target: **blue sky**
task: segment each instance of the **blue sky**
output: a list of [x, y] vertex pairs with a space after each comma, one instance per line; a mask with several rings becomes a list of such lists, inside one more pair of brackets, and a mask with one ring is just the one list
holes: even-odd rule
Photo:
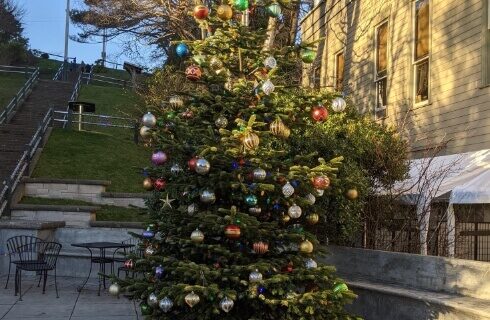
[[[29, 39], [29, 43], [32, 49], [36, 49], [50, 53], [63, 55], [64, 49], [65, 17], [66, 0], [14, 0], [25, 10], [25, 14], [23, 18], [24, 34]], [[94, 43], [84, 44], [69, 40], [69, 57], [77, 56], [77, 62], [83, 61], [87, 63], [92, 63], [101, 57], [102, 43]], [[109, 42], [107, 48], [107, 60], [121, 63], [125, 61], [130, 61], [145, 65], [147, 64], [147, 58], [136, 61], [125, 55], [121, 39], [114, 39]], [[75, 35], [78, 30], [75, 26], [70, 23], [70, 35]], [[81, 0], [71, 0], [72, 7], [77, 4]], [[94, 39], [94, 41], [100, 42], [103, 39]]]

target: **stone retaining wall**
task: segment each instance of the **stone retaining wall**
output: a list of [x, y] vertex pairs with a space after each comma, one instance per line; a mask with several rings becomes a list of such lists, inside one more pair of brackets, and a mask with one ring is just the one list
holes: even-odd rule
[[89, 227], [91, 222], [96, 219], [96, 211], [101, 207], [91, 206], [67, 206], [45, 205], [16, 204], [11, 207], [11, 218], [20, 220], [39, 221], [64, 221], [67, 227]]

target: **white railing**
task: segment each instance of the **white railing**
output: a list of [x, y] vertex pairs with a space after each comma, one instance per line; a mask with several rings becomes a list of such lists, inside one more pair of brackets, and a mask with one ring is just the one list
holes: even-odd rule
[[58, 69], [56, 73], [53, 78], [53, 80], [59, 80], [61, 79], [63, 74], [64, 68], [65, 63], [62, 63]]
[[125, 80], [112, 77], [102, 76], [97, 74], [93, 74], [92, 71], [89, 75], [89, 73], [84, 73], [83, 76], [84, 80], [86, 80], [86, 84], [88, 84], [91, 82], [97, 82], [109, 84], [115, 86], [126, 88], [127, 87], [132, 87], [132, 84], [130, 80]]
[[27, 96], [30, 92], [32, 88], [37, 81], [39, 76], [39, 68], [35, 68], [29, 78], [23, 86], [11, 100], [0, 114], [0, 124], [7, 122], [10, 120], [12, 113], [22, 102]]
[[34, 72], [36, 69], [35, 67], [19, 66], [14, 66], [0, 65], [0, 72], [7, 73], [20, 73], [27, 74], [27, 75]]

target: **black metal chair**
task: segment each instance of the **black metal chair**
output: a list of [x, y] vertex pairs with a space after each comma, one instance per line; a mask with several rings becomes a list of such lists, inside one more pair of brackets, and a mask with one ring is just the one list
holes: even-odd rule
[[20, 261], [18, 249], [20, 247], [37, 242], [42, 242], [43, 240], [37, 237], [33, 236], [22, 235], [20, 236], [16, 236], [12, 237], [7, 240], [7, 247], [9, 259], [9, 266], [6, 284], [4, 289], [7, 289], [9, 281], [11, 269], [12, 264], [15, 264]]
[[[127, 256], [131, 255], [139, 257], [143, 257], [143, 253], [140, 247], [141, 243], [139, 239], [133, 237], [128, 239], [121, 242], [121, 243], [134, 245], [133, 247], [116, 249], [113, 254], [113, 259], [114, 263], [123, 263], [130, 258]], [[118, 267], [117, 275], [118, 279], [121, 271], [125, 272], [126, 277], [128, 277], [130, 272], [131, 272], [133, 279], [136, 272], [132, 269], [128, 268], [123, 265], [123, 266]], [[114, 267], [112, 267], [112, 272], [114, 275]]]
[[56, 269], [57, 258], [58, 258], [62, 245], [55, 242], [45, 242], [41, 241], [22, 246], [18, 248], [20, 259], [16, 264], [15, 285], [15, 296], [18, 292], [20, 296], [19, 300], [22, 300], [21, 281], [22, 283], [22, 271], [40, 272], [44, 276], [43, 287], [43, 294], [45, 293], [48, 271], [54, 270], [55, 289], [57, 298], [59, 298], [57, 286]]

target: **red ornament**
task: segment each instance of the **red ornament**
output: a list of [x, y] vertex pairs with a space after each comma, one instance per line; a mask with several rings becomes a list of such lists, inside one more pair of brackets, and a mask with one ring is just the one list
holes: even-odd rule
[[324, 106], [318, 105], [320, 106], [316, 106], [311, 109], [311, 118], [317, 122], [324, 121], [328, 116], [328, 111]]
[[225, 227], [225, 236], [230, 239], [236, 239], [240, 238], [241, 232], [241, 230], [239, 226], [233, 224]]
[[293, 263], [291, 262], [290, 261], [287, 265], [282, 268], [282, 272], [286, 273], [290, 273], [293, 272]]
[[202, 76], [202, 72], [199, 66], [195, 65], [188, 66], [185, 72], [187, 80], [196, 81], [200, 80], [201, 76]]
[[209, 10], [206, 6], [202, 5], [197, 5], [194, 9], [194, 17], [199, 20], [203, 20], [207, 18], [209, 13]]
[[330, 181], [328, 177], [324, 176], [317, 176], [312, 179], [312, 185], [317, 189], [324, 190], [328, 188], [330, 184]]
[[195, 157], [193, 158], [191, 158], [188, 162], [188, 166], [189, 170], [194, 171], [195, 171], [197, 160], [197, 158]]
[[189, 119], [193, 117], [193, 111], [189, 109], [187, 110], [181, 114], [183, 116], [181, 117], [187, 118]]
[[155, 189], [159, 191], [163, 190], [166, 186], [166, 182], [163, 178], [159, 178], [155, 180], [154, 185]]
[[267, 251], [268, 253], [268, 244], [264, 242], [260, 241], [259, 242], [255, 242], [253, 245], [253, 250], [258, 254], [265, 254]]
[[240, 161], [238, 162], [241, 167], [243, 167], [246, 163], [245, 159], [242, 158], [238, 160]]
[[124, 267], [127, 269], [133, 269], [134, 265], [134, 263], [132, 259], [128, 259], [130, 260], [126, 260], [124, 263]]

